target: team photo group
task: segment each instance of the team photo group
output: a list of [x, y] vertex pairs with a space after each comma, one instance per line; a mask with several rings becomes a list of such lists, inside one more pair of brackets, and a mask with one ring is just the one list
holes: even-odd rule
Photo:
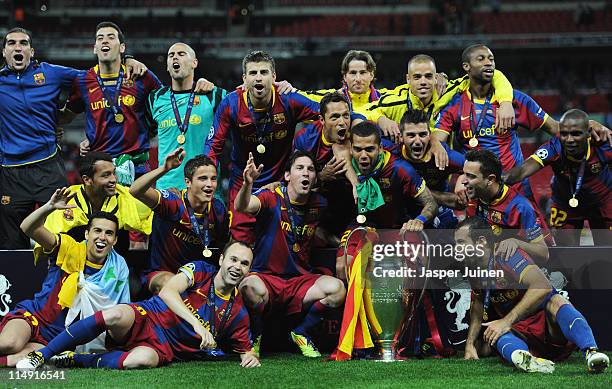
[[[464, 76], [450, 80], [431, 55], [423, 53], [405, 59], [405, 84], [382, 90], [375, 86], [376, 63], [368, 51], [348, 50], [340, 65], [340, 81], [326, 90], [301, 90], [292, 85], [291, 74], [277, 74], [274, 57], [264, 51], [246, 51], [241, 64], [243, 85], [216, 85], [206, 79], [206, 69], [198, 69], [198, 55], [188, 43], [175, 42], [164, 53], [170, 84], [166, 85], [140, 60], [129, 54], [120, 25], [104, 21], [91, 30], [95, 62], [89, 70], [80, 70], [36, 60], [36, 36], [22, 28], [9, 29], [2, 41], [4, 65], [0, 71], [0, 250], [33, 249], [35, 261], [49, 263], [46, 278], [30, 299], [18, 301], [0, 321], [0, 367], [35, 369], [44, 367], [130, 369], [156, 367], [182, 361], [239, 358], [240, 367], [255, 368], [266, 364], [266, 352], [259, 353], [265, 327], [289, 317], [292, 324], [283, 338], [305, 357], [324, 359], [315, 342], [317, 329], [330, 314], [344, 312], [338, 347], [330, 359], [375, 358], [381, 327], [364, 291], [362, 309], [354, 308], [361, 281], [373, 260], [370, 240], [378, 231], [395, 230], [393, 237], [428, 236], [432, 242], [479, 249], [453, 261], [469, 274], [483, 268], [496, 277], [466, 277], [471, 288], [467, 337], [458, 356], [468, 360], [490, 357], [524, 372], [553, 373], [556, 362], [580, 352], [588, 372], [604, 373], [610, 358], [599, 349], [588, 318], [553, 286], [542, 268], [550, 259], [549, 247], [612, 244], [612, 131], [580, 109], [569, 109], [556, 121], [529, 95], [513, 88], [511, 75], [498, 70], [492, 47], [475, 42], [455, 54]], [[69, 186], [62, 149], [63, 126], [82, 116], [85, 126], [76, 164], [81, 184]], [[540, 208], [528, 179], [552, 166], [551, 197], [547, 210]], [[545, 141], [524, 157], [519, 131], [536, 134]], [[145, 253], [146, 267], [136, 268], [130, 258], [134, 252]], [[334, 252], [335, 261], [321, 267], [321, 252]], [[398, 337], [401, 342], [413, 342], [414, 333]]]

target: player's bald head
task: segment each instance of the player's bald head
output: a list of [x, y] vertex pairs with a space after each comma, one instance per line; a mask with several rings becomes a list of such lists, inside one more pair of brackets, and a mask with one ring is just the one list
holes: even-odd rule
[[471, 45], [465, 48], [462, 53], [461, 58], [462, 63], [469, 63], [471, 59], [473, 53], [479, 49], [483, 49], [482, 48], [486, 49], [490, 51], [490, 49], [485, 45], [480, 43], [478, 44]]
[[173, 51], [183, 51], [187, 52], [190, 57], [194, 59], [197, 59], [196, 54], [194, 50], [187, 44], [182, 42], [178, 42], [174, 44], [169, 48], [168, 53], [172, 52]]
[[581, 110], [577, 109], [571, 109], [563, 114], [560, 120], [560, 126], [564, 126], [568, 125], [570, 121], [575, 121], [579, 122], [580, 127], [584, 129], [588, 129], [589, 125], [589, 118], [587, 113]]
[[414, 56], [408, 61], [408, 63], [407, 68], [409, 73], [410, 71], [411, 65], [415, 64], [426, 63], [432, 63], [435, 69], [435, 60], [431, 56], [424, 54], [419, 54]]

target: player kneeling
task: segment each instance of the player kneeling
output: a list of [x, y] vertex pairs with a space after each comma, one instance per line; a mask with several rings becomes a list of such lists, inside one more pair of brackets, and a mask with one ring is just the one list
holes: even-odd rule
[[[473, 288], [469, 330], [465, 348], [465, 359], [474, 359], [490, 355], [494, 346], [504, 359], [523, 371], [549, 373], [554, 372], [554, 364], [551, 360], [560, 360], [568, 357], [576, 345], [584, 354], [589, 372], [602, 372], [609, 366], [609, 357], [598, 350], [591, 328], [582, 314], [578, 311], [550, 285], [545, 276], [526, 253], [519, 249], [506, 260], [494, 254], [493, 232], [486, 222], [476, 217], [462, 221], [454, 234], [457, 246], [471, 246], [476, 248], [474, 257], [466, 259], [466, 266], [471, 273], [470, 282]], [[476, 271], [480, 271], [477, 277], [473, 276]], [[483, 269], [489, 275], [482, 274]]]
[[[70, 326], [38, 351], [31, 352], [16, 365], [19, 369], [36, 369], [48, 361], [60, 366], [99, 367], [121, 369], [155, 367], [175, 361], [196, 359], [223, 354], [217, 347], [218, 343], [228, 346], [240, 354], [242, 367], [257, 367], [261, 364], [252, 351], [248, 314], [236, 287], [249, 271], [253, 258], [251, 249], [243, 242], [230, 242], [224, 249], [219, 261], [220, 271], [203, 261], [189, 263], [180, 268], [178, 273], [166, 283], [158, 296], [138, 303], [118, 305], [108, 310], [101, 311]], [[107, 347], [114, 351], [98, 354], [79, 354], [71, 352], [61, 353], [93, 339], [106, 330], [107, 334]]]

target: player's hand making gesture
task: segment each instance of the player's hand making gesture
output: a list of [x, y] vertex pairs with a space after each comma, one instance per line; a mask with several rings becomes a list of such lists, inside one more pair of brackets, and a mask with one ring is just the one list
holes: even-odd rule
[[65, 187], [56, 190], [53, 194], [48, 203], [54, 209], [67, 209], [76, 208], [76, 204], [68, 204], [70, 200], [76, 196], [76, 193], [72, 193], [69, 188]]
[[179, 147], [172, 152], [166, 156], [164, 163], [164, 170], [169, 171], [179, 167], [181, 164], [186, 154], [183, 148]]
[[245, 184], [252, 185], [255, 180], [261, 175], [263, 168], [263, 164], [260, 164], [257, 168], [254, 161], [253, 153], [249, 152], [249, 157], [247, 163], [243, 172], [243, 177]]

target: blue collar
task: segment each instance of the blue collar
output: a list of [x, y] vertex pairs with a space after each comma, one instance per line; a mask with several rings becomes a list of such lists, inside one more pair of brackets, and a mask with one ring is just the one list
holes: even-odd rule
[[[39, 67], [40, 65], [37, 60], [32, 59], [29, 65], [25, 68], [21, 74], [24, 74], [31, 70], [31, 69]], [[12, 70], [6, 65], [1, 69], [0, 70], [0, 75], [1, 75], [5, 76], [10, 74], [11, 73], [17, 74], [18, 73]]]

